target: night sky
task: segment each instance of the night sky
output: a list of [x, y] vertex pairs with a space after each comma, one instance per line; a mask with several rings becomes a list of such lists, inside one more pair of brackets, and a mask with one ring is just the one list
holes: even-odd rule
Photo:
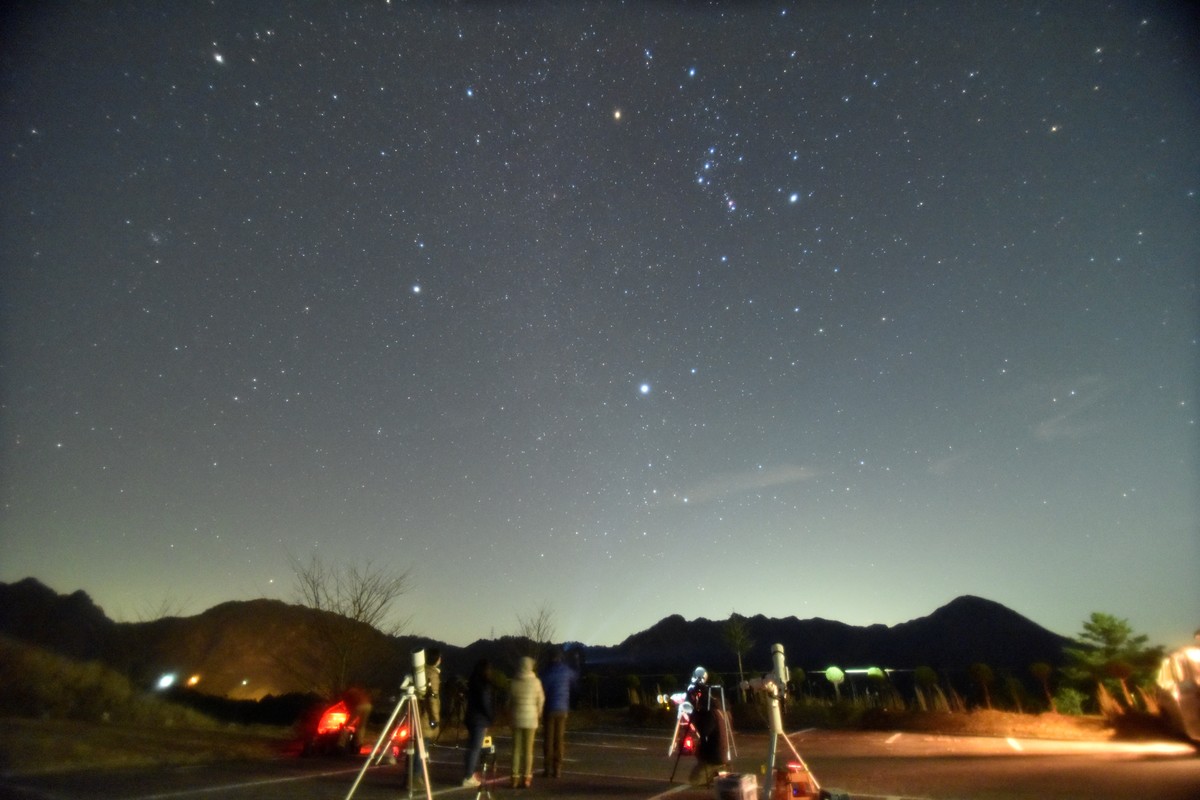
[[0, 421], [0, 581], [34, 576], [62, 593], [83, 589], [116, 620], [201, 611], [226, 599], [296, 598], [290, 559], [412, 568], [408, 631], [459, 644], [511, 633], [540, 606], [553, 610], [557, 638], [611, 645], [672, 613], [723, 620], [733, 612], [889, 625], [926, 615], [962, 593], [991, 598], [1059, 633], [1075, 636], [1093, 610], [1124, 618], [1158, 644], [1185, 643], [1200, 623], [1200, 521], [1197, 408], [1200, 355], [1200, 70], [1194, 22], [1172, 5], [1124, 2], [536, 3], [31, 2], [3, 18]]

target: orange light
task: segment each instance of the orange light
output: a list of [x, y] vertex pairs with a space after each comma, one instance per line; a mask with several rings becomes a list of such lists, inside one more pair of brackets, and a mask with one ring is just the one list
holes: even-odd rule
[[344, 702], [340, 702], [326, 709], [320, 719], [317, 728], [317, 734], [324, 734], [339, 732], [345, 725], [349, 718], [348, 710]]

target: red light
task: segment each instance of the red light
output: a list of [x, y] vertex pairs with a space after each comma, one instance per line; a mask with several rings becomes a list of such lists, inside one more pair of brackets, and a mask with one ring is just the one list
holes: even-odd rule
[[402, 725], [397, 727], [392, 737], [394, 741], [397, 740], [401, 741], [406, 740], [409, 734], [408, 728]]
[[322, 715], [317, 726], [317, 733], [322, 734], [335, 733], [341, 730], [346, 724], [349, 718], [348, 710], [344, 702], [340, 702], [328, 708]]
[[694, 752], [695, 748], [695, 739], [689, 735], [684, 737], [682, 744], [682, 752], [685, 754], [690, 754]]

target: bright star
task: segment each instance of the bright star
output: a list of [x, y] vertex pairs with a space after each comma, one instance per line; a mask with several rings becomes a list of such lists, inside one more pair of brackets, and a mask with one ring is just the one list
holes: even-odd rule
[[640, 385], [639, 390], [640, 394], [644, 395], [648, 395], [651, 391], [651, 387], [649, 383], [644, 383]]

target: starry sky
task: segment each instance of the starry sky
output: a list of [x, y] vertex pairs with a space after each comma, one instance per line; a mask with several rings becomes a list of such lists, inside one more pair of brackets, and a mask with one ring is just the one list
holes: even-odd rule
[[671, 614], [724, 620], [733, 612], [889, 625], [926, 615], [962, 593], [991, 598], [1059, 633], [1075, 636], [1093, 610], [1124, 618], [1158, 644], [1186, 643], [1200, 622], [1197, 384], [1200, 349], [1200, 73], [1195, 20], [1173, 4], [1121, 2], [425, 2], [26, 3], [4, 13], [0, 238], [0, 581], [34, 576], [62, 593], [83, 589], [116, 620], [199, 612], [226, 599], [296, 598], [292, 559], [412, 570], [401, 606], [411, 631], [457, 645], [514, 632], [540, 606], [553, 611], [556, 638], [611, 645]]

